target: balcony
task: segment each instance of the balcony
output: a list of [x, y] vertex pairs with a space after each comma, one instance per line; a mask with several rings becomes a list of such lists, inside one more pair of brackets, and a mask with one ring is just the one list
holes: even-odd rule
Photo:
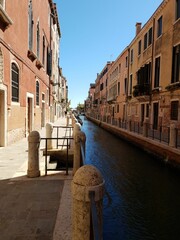
[[145, 97], [150, 95], [150, 84], [138, 84], [134, 86], [133, 95], [135, 97], [141, 99], [139, 98]]

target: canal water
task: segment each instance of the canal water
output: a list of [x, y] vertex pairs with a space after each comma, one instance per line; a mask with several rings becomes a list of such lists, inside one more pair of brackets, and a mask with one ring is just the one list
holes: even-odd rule
[[84, 117], [82, 129], [86, 135], [86, 164], [92, 164], [98, 168], [102, 174], [105, 180], [106, 195], [104, 196], [103, 207], [103, 240], [176, 240], [180, 239], [180, 172], [170, 167], [130, 144], [116, 137], [95, 125]]

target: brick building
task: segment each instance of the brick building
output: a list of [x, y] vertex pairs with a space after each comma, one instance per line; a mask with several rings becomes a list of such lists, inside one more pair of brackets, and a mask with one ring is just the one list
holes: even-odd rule
[[14, 0], [12, 5], [12, 0], [1, 0], [0, 3], [0, 146], [5, 146], [27, 135], [30, 131], [43, 127], [47, 121], [54, 120], [57, 107], [55, 103], [59, 101], [55, 95], [58, 90], [55, 86], [58, 86], [59, 76], [59, 68], [58, 64], [59, 54], [60, 29], [56, 7], [52, 0]]

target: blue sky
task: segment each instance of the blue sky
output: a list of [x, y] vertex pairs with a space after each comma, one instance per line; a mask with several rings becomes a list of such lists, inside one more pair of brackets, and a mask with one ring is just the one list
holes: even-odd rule
[[143, 26], [149, 19], [163, 0], [131, 0], [127, 1], [115, 0], [54, 0], [57, 4], [61, 32], [60, 49], [60, 67], [62, 67], [63, 73], [68, 82], [69, 94], [69, 100], [71, 100], [71, 107], [75, 107], [80, 103], [84, 103], [84, 101], [87, 97], [90, 84], [95, 82], [97, 74], [101, 72], [107, 61], [114, 61], [118, 56], [131, 41], [135, 36], [135, 28], [136, 22], [141, 22]]

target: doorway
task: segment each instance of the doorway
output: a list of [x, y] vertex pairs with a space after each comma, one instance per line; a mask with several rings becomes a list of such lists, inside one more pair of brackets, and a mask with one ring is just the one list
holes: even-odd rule
[[158, 127], [158, 120], [159, 110], [159, 106], [158, 102], [154, 103], [153, 104], [153, 129], [157, 129]]
[[141, 104], [141, 127], [143, 125], [144, 119], [145, 113], [144, 115], [145, 111], [145, 104]]

